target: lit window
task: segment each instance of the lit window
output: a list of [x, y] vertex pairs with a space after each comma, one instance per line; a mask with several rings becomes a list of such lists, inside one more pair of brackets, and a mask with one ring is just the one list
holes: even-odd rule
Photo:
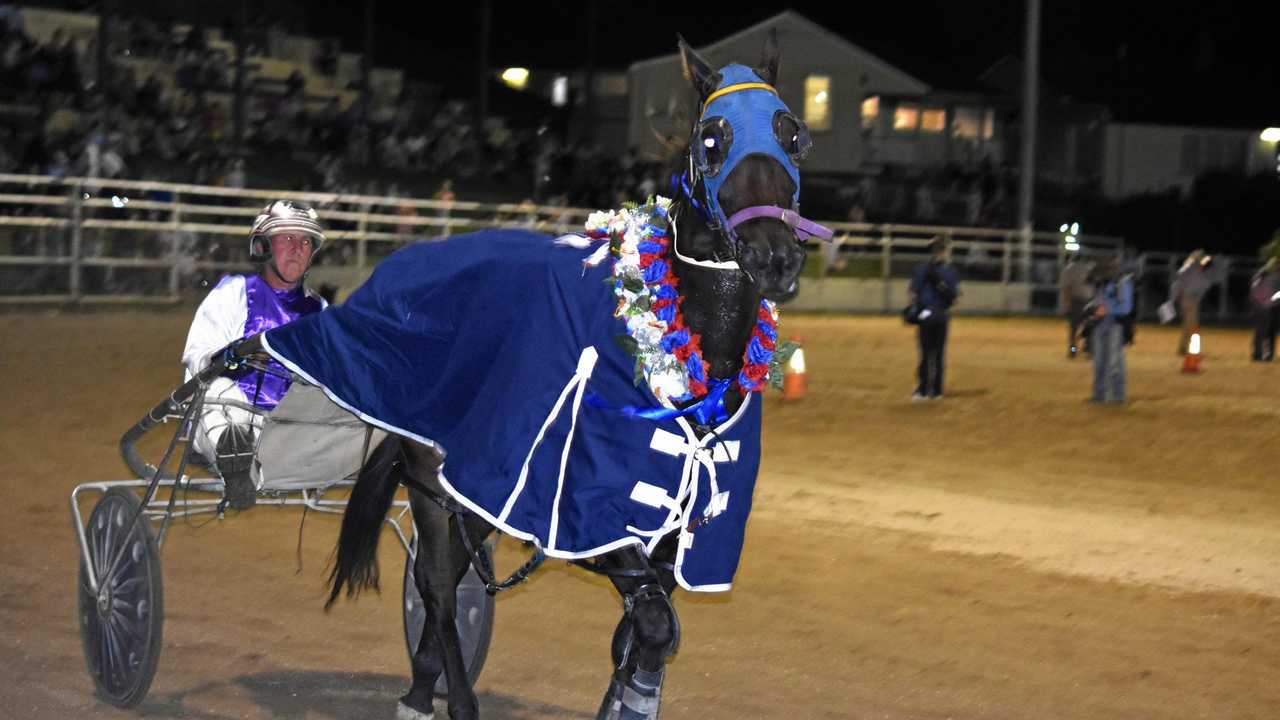
[[974, 108], [960, 107], [955, 110], [952, 118], [951, 133], [952, 137], [976, 141], [980, 135], [982, 119], [980, 111]]
[[895, 131], [906, 132], [914, 132], [919, 122], [919, 110], [917, 106], [906, 104], [898, 106], [895, 110], [893, 127]]
[[864, 129], [869, 129], [874, 127], [879, 114], [879, 102], [880, 100], [878, 96], [871, 96], [864, 99], [861, 105], [861, 124]]
[[982, 135], [982, 140], [991, 140], [994, 135], [994, 111], [989, 109], [984, 112], [983, 118]]
[[569, 79], [565, 76], [557, 76], [553, 79], [551, 91], [551, 102], [554, 107], [563, 107], [568, 104], [569, 86]]
[[826, 130], [830, 128], [830, 76], [810, 75], [805, 80], [804, 120], [811, 130]]
[[920, 127], [923, 132], [934, 134], [940, 133], [945, 129], [946, 121], [946, 114], [944, 109], [929, 108], [923, 111], [921, 115]]

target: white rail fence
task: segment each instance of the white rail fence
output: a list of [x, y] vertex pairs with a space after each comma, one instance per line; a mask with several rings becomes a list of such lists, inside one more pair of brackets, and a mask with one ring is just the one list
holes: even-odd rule
[[[246, 234], [253, 217], [271, 200], [286, 196], [317, 207], [331, 242], [317, 258], [316, 278], [341, 277], [348, 285], [359, 281], [376, 262], [405, 243], [494, 227], [522, 227], [555, 234], [580, 230], [591, 209], [257, 189], [244, 189], [152, 182], [0, 174], [0, 304], [45, 303], [172, 303], [201, 292], [224, 273], [249, 271]], [[905, 286], [912, 268], [927, 255], [927, 245], [935, 236], [950, 240], [954, 264], [966, 285], [965, 305], [968, 311], [1002, 313], [1052, 312], [1056, 306], [1057, 278], [1066, 258], [1061, 234], [1035, 232], [1027, 243], [1017, 230], [830, 222], [838, 237], [835, 246], [812, 246], [806, 281], [796, 304], [801, 309], [827, 311], [894, 312], [905, 300]], [[1207, 315], [1228, 318], [1247, 312], [1242, 300], [1256, 262], [1246, 258], [1221, 258], [1218, 265], [1224, 290], [1208, 302]], [[1152, 314], [1177, 267], [1169, 254], [1148, 254], [1131, 260], [1144, 271], [1140, 306]], [[1078, 239], [1087, 254], [1123, 252], [1121, 239], [1085, 235]]]

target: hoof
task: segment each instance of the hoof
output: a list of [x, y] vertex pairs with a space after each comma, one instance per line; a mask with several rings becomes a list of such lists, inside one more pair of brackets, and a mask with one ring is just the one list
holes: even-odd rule
[[433, 720], [434, 716], [434, 712], [423, 713], [410, 707], [401, 700], [398, 705], [395, 717], [396, 720]]

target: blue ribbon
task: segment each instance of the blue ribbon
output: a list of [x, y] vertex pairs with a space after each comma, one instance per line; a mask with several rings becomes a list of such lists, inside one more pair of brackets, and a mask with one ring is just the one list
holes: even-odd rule
[[733, 380], [712, 380], [706, 396], [693, 404], [684, 408], [648, 407], [630, 406], [614, 407], [596, 393], [586, 393], [583, 398], [587, 404], [600, 409], [617, 412], [625, 416], [653, 421], [662, 421], [684, 416], [692, 416], [698, 424], [706, 426], [718, 424], [728, 420], [729, 414], [725, 405], [725, 395]]
[[697, 212], [710, 224], [711, 219], [707, 209], [694, 195], [693, 190], [689, 182], [688, 171], [671, 175], [672, 187], [674, 193], [682, 194], [686, 197]]

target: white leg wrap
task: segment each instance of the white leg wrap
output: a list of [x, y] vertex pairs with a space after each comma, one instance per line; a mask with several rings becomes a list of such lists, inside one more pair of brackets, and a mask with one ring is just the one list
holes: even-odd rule
[[434, 712], [425, 714], [413, 709], [402, 702], [399, 702], [394, 720], [433, 720], [434, 716]]

